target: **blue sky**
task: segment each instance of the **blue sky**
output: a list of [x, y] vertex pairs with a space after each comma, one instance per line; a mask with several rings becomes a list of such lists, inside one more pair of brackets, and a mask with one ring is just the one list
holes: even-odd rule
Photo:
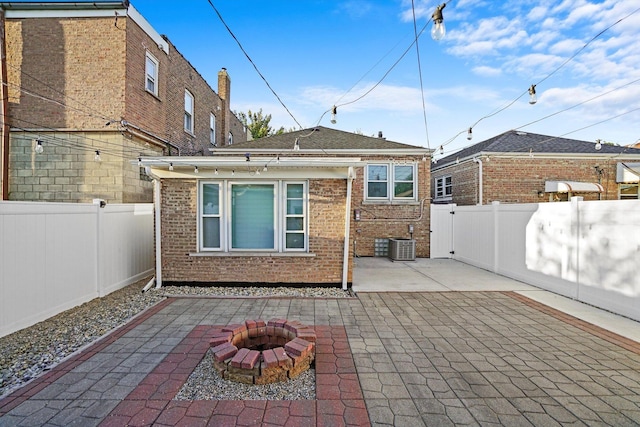
[[[415, 36], [411, 0], [345, 0], [261, 1], [211, 0], [218, 11], [294, 118], [279, 103], [231, 37], [207, 0], [166, 1], [132, 0], [133, 5], [159, 33], [166, 35], [215, 90], [219, 68], [226, 67], [232, 80], [231, 109], [236, 111], [259, 110], [272, 115], [272, 127], [325, 126], [374, 136], [380, 131], [390, 140], [436, 149], [445, 143], [445, 155], [511, 129], [592, 141], [600, 139], [627, 146], [640, 138], [640, 5], [637, 0], [512, 0], [507, 2], [491, 0], [451, 0], [443, 11], [447, 34], [439, 43], [430, 38], [430, 25], [418, 41], [421, 73], [415, 45], [380, 82], [383, 77], [401, 57]], [[439, 2], [414, 0], [418, 31], [426, 24]], [[529, 105], [527, 89], [537, 82], [538, 103]], [[322, 115], [334, 105], [338, 105], [337, 124], [330, 124], [330, 114]], [[473, 140], [467, 141], [466, 130], [473, 125]], [[512, 103], [508, 108], [490, 117], [486, 117]], [[590, 40], [611, 25], [602, 35]]]

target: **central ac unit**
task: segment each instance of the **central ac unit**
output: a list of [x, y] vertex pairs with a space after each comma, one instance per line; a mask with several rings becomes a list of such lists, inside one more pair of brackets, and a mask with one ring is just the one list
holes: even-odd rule
[[389, 239], [389, 258], [394, 261], [415, 261], [415, 240], [411, 239]]

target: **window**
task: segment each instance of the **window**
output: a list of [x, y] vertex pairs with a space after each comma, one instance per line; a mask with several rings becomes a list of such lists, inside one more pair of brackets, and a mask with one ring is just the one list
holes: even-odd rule
[[149, 92], [156, 96], [158, 95], [158, 62], [156, 58], [148, 52], [146, 53], [145, 72], [145, 89]]
[[635, 199], [639, 199], [639, 183], [619, 183], [619, 199], [622, 200]]
[[216, 124], [215, 120], [216, 118], [215, 116], [212, 112], [210, 115], [210, 143], [214, 146], [216, 146]]
[[366, 193], [365, 198], [369, 200], [417, 200], [416, 187], [416, 168], [415, 164], [403, 165], [377, 164], [369, 164], [366, 168]]
[[308, 243], [307, 222], [307, 184], [303, 182], [289, 182], [285, 181], [265, 182], [219, 181], [219, 182], [200, 182], [199, 227], [200, 251], [268, 251], [272, 252], [299, 251], [306, 251]]
[[435, 179], [435, 199], [452, 199], [452, 176], [442, 176], [444, 177], [439, 177]]
[[193, 129], [194, 129], [193, 123], [194, 101], [193, 95], [187, 90], [185, 90], [185, 94], [184, 117], [184, 130], [192, 134], [194, 133]]

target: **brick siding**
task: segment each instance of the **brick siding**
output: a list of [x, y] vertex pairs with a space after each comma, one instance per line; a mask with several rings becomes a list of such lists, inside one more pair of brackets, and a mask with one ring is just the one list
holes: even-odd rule
[[[503, 203], [535, 203], [549, 201], [549, 194], [544, 192], [546, 181], [571, 181], [601, 183], [604, 188], [603, 193], [575, 193], [587, 200], [618, 200], [618, 185], [616, 181], [616, 168], [618, 162], [624, 162], [625, 158], [607, 159], [587, 158], [583, 159], [577, 158], [511, 158], [491, 157], [490, 160], [483, 159], [483, 203], [487, 204], [497, 200]], [[433, 187], [437, 178], [452, 175], [452, 202], [461, 205], [473, 205], [478, 203], [478, 163], [468, 161], [431, 172]], [[602, 176], [596, 172], [596, 165], [603, 170]], [[539, 192], [545, 193], [540, 197]]]
[[198, 251], [197, 238], [197, 180], [170, 179], [162, 181], [162, 273], [164, 282], [245, 283], [340, 284], [342, 280], [343, 250], [343, 239], [345, 214], [344, 203], [346, 196], [346, 181], [337, 179], [331, 180], [311, 180], [309, 184], [310, 193], [309, 208], [309, 248], [314, 257], [300, 256], [189, 256]]

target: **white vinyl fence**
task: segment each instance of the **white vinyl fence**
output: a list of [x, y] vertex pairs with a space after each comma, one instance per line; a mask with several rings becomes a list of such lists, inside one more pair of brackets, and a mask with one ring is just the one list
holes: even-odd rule
[[125, 204], [107, 205], [101, 208], [99, 203], [93, 204], [4, 202], [0, 203], [0, 337], [36, 323], [94, 298], [103, 296], [152, 274], [154, 265], [153, 204]]
[[432, 210], [432, 222], [450, 221], [447, 231], [452, 237], [448, 243], [441, 243], [443, 239], [432, 239], [439, 246], [434, 253], [454, 252], [449, 257], [640, 321], [640, 201], [634, 200], [585, 202], [576, 196], [569, 202], [530, 204], [498, 204], [475, 206], [462, 206], [450, 205]]

